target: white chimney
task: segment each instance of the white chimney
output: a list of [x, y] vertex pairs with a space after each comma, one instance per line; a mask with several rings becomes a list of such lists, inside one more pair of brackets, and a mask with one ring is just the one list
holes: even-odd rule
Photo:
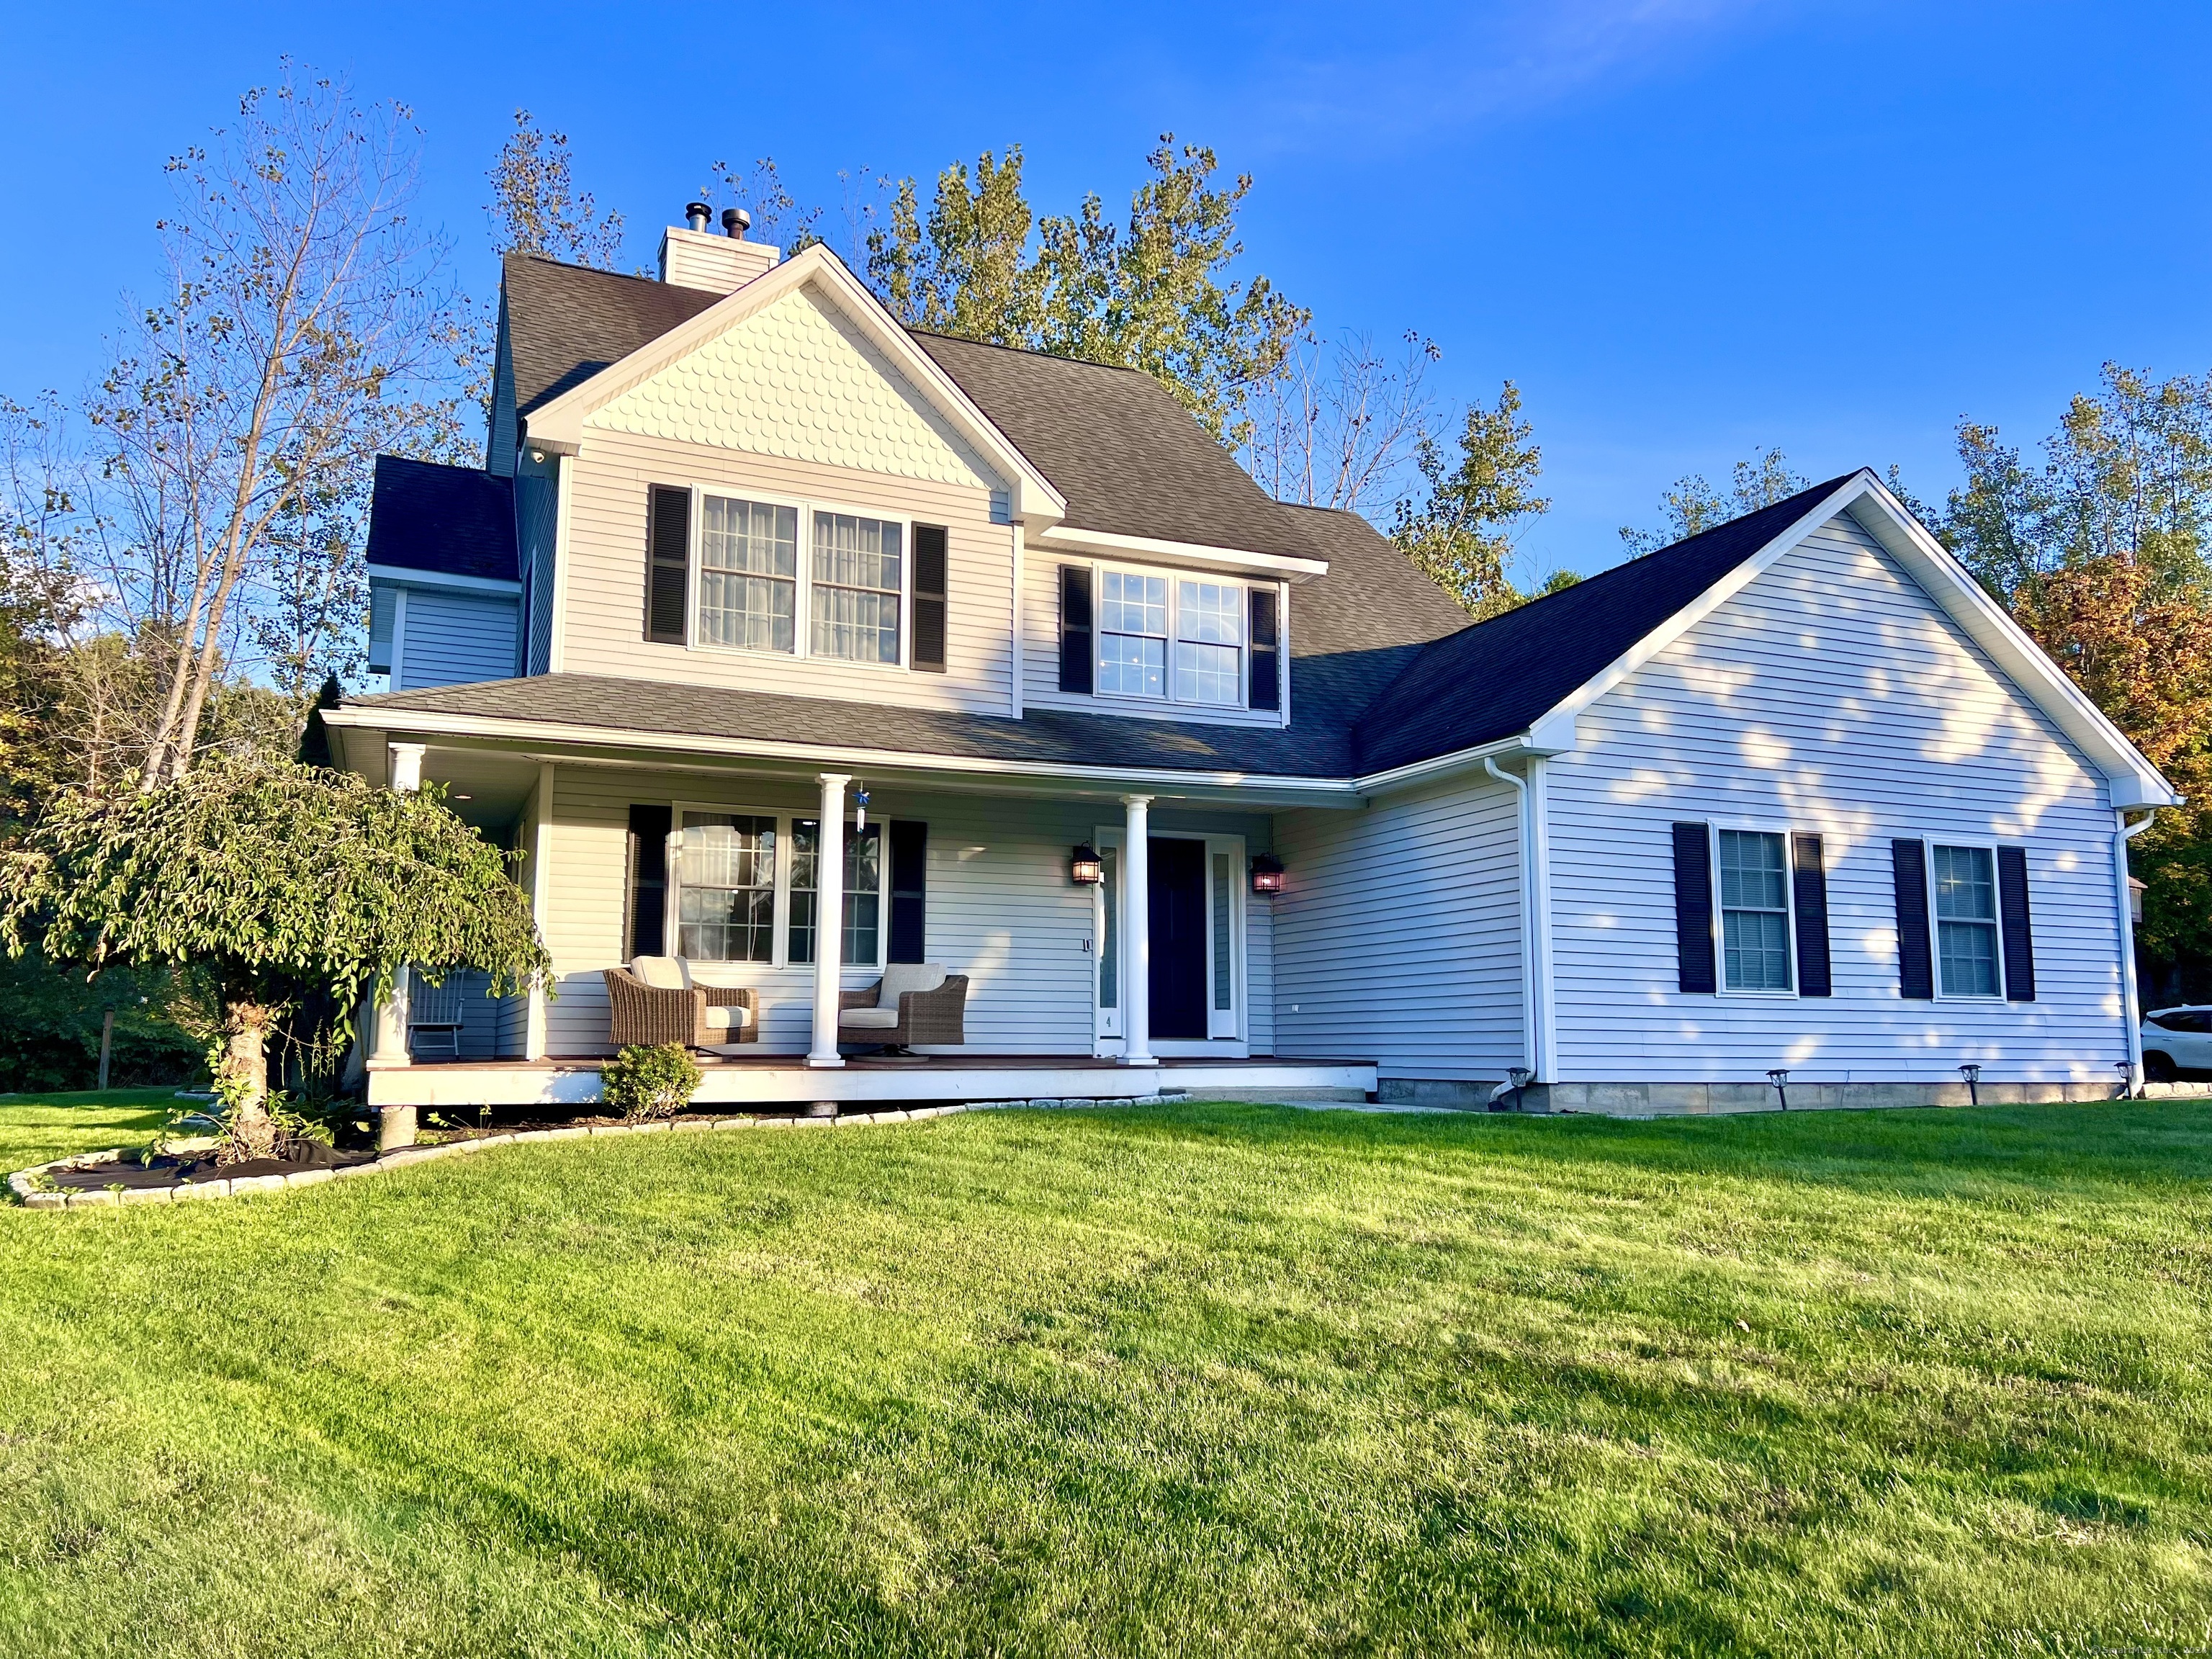
[[659, 255], [659, 279], [666, 283], [726, 295], [768, 270], [781, 259], [780, 248], [744, 240], [750, 218], [742, 209], [726, 209], [720, 216], [726, 234], [717, 235], [707, 230], [711, 211], [703, 203], [687, 205], [687, 228], [671, 227], [665, 231]]

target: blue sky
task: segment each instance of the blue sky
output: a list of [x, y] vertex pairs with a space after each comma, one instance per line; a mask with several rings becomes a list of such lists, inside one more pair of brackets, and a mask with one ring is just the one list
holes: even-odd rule
[[1595, 569], [1619, 556], [1615, 526], [1650, 521], [1662, 489], [1772, 444], [1812, 476], [1897, 462], [1918, 493], [1938, 497], [1956, 478], [1949, 431], [1965, 413], [2036, 439], [2108, 357], [2166, 374], [2212, 369], [2212, 126], [2202, 119], [2212, 14], [2203, 4], [1826, 4], [1809, 0], [1555, 0], [1552, 4], [1056, 7], [1034, 15], [976, 6], [539, 5], [255, 6], [15, 6], [0, 93], [0, 392], [82, 384], [130, 289], [150, 272], [165, 155], [189, 143], [288, 52], [413, 106], [428, 137], [425, 212], [453, 232], [465, 281], [489, 287], [483, 173], [518, 104], [571, 134], [582, 182], [629, 216], [637, 263], [718, 158], [774, 155], [800, 192], [834, 198], [841, 167], [929, 176], [949, 158], [1023, 143], [1038, 206], [1064, 208], [1088, 187], [1123, 200], [1156, 134], [1170, 128], [1258, 175], [1245, 226], [1251, 261], [1330, 327], [1432, 335], [1448, 393], [1486, 396], [1508, 375], [1522, 386], [1558, 506], [1528, 541], [1534, 562]]

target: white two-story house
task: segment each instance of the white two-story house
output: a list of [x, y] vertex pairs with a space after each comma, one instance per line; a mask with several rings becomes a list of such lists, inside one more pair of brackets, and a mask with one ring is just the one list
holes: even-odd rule
[[[488, 464], [482, 471], [388, 460], [380, 471], [369, 550], [374, 664], [392, 685], [322, 714], [335, 759], [375, 781], [442, 782], [455, 810], [514, 849], [556, 968], [553, 994], [468, 1003], [446, 1066], [387, 1035], [370, 1069], [374, 1101], [455, 1104], [587, 1096], [613, 1041], [607, 969], [676, 957], [694, 984], [750, 991], [746, 1041], [717, 1048], [703, 1097], [750, 1100], [1120, 1095], [1177, 1083], [1224, 1091], [1332, 1089], [1479, 1103], [1519, 1079], [1521, 1103], [1663, 1111], [1773, 1102], [1780, 1072], [1796, 1103], [1932, 1098], [1972, 1065], [2008, 1098], [2112, 1093], [2136, 1052], [2124, 833], [2172, 792], [1868, 471], [1844, 477], [1477, 626], [1358, 516], [1274, 502], [1146, 374], [908, 331], [823, 246], [794, 256], [696, 228], [668, 230], [659, 282], [514, 256], [506, 261]], [[841, 1006], [907, 963], [965, 977], [962, 1042], [881, 1060], [840, 1028]]]

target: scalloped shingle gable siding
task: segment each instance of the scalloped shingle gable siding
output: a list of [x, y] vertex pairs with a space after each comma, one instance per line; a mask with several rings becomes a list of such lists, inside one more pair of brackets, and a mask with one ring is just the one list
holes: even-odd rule
[[589, 428], [703, 444], [785, 459], [986, 489], [1006, 484], [927, 404], [917, 389], [811, 287], [785, 296], [603, 407], [588, 419]]

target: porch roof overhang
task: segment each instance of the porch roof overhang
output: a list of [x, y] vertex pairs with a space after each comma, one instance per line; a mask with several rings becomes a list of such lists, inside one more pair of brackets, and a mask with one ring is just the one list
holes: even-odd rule
[[1031, 797], [1115, 798], [1130, 794], [1260, 807], [1363, 807], [1376, 794], [1482, 771], [1483, 761], [1559, 753], [1573, 744], [1573, 729], [1522, 733], [1414, 765], [1372, 775], [1310, 775], [1228, 767], [1094, 763], [1000, 755], [921, 751], [777, 738], [710, 735], [362, 703], [322, 711], [336, 756], [348, 769], [381, 781], [389, 744], [421, 743], [458, 761], [464, 756], [629, 769], [807, 778], [825, 768], [921, 787]]

